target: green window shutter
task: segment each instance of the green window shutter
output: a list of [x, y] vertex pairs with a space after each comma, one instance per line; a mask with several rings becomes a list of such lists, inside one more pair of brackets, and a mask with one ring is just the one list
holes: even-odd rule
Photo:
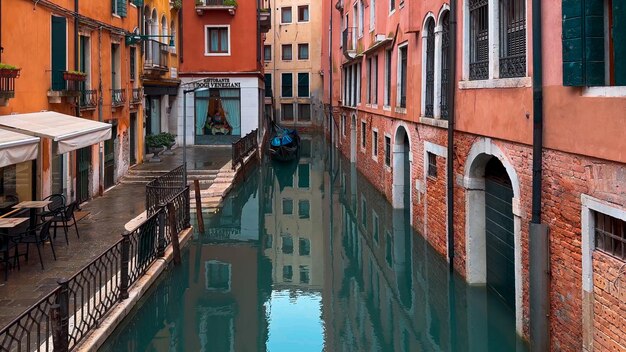
[[127, 0], [117, 0], [118, 2], [118, 15], [121, 17], [126, 17], [127, 15]]
[[65, 81], [63, 77], [63, 73], [66, 69], [66, 57], [67, 53], [66, 38], [66, 18], [52, 15], [51, 52], [51, 71], [52, 76], [51, 79], [52, 87], [51, 85], [52, 90], [56, 91], [65, 90]]
[[605, 84], [605, 72], [604, 23], [604, 2], [600, 0], [562, 0], [562, 40], [563, 62], [563, 86], [599, 86]]
[[563, 73], [563, 86], [580, 86], [584, 85], [583, 63], [583, 20], [582, 1], [578, 0], [562, 0], [562, 39]]
[[585, 0], [585, 20], [584, 24], [585, 36], [584, 40], [585, 80], [586, 86], [601, 86], [605, 85], [605, 73], [604, 22], [604, 1], [600, 0]]
[[111, 0], [111, 7], [112, 5], [111, 9], [112, 13], [116, 13], [116, 4], [118, 0]]
[[614, 56], [613, 60], [614, 66], [614, 73], [615, 85], [622, 86], [626, 86], [626, 9], [626, 2], [618, 0], [613, 0], [613, 26], [612, 30], [613, 46], [613, 52]]

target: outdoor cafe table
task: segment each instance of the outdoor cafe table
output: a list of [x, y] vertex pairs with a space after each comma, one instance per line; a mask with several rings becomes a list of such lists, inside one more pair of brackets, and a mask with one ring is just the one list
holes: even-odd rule
[[27, 217], [16, 217], [14, 218], [0, 218], [0, 228], [7, 229], [13, 228], [30, 219]]
[[30, 209], [30, 218], [31, 224], [30, 222], [31, 227], [35, 227], [37, 223], [36, 214], [37, 209], [42, 209], [53, 202], [45, 200], [47, 201], [24, 201], [17, 204], [12, 208], [17, 209]]

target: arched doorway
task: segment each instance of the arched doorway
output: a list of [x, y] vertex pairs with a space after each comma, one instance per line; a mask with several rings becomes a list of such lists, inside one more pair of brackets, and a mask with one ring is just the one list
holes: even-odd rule
[[466, 210], [466, 267], [467, 281], [471, 284], [483, 284], [502, 298], [503, 302], [514, 312], [517, 332], [522, 332], [522, 303], [521, 236], [521, 221], [519, 205], [519, 180], [515, 170], [502, 151], [487, 138], [481, 138], [471, 148], [465, 167]]
[[410, 200], [410, 163], [409, 159], [410, 143], [406, 129], [401, 125], [396, 131], [393, 148], [393, 174], [392, 197], [392, 204], [394, 208], [409, 208]]
[[350, 141], [351, 145], [350, 154], [350, 159], [351, 163], [356, 163], [357, 149], [357, 124], [356, 119], [357, 121], [356, 115], [353, 114], [351, 118], [351, 128], [350, 132], [351, 136]]

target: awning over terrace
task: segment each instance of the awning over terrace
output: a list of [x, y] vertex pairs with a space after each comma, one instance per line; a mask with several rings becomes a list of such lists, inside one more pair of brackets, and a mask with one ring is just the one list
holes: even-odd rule
[[0, 128], [41, 138], [47, 138], [53, 141], [53, 149], [56, 153], [61, 154], [88, 146], [107, 140], [111, 138], [111, 124], [99, 122], [54, 112], [45, 111], [43, 112], [9, 115], [0, 116]]
[[39, 138], [10, 131], [0, 129], [0, 167], [3, 167], [31, 160], [36, 159], [38, 154], [38, 150]]

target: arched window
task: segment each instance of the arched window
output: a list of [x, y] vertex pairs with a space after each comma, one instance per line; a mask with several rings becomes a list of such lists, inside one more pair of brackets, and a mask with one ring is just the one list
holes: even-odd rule
[[174, 20], [172, 20], [170, 24], [170, 30], [172, 38], [172, 42], [174, 45], [174, 46], [170, 48], [170, 49], [172, 53], [176, 53], [176, 39], [177, 41], [176, 34], [176, 28]]
[[435, 25], [433, 19], [429, 17], [426, 27], [426, 70], [425, 105], [424, 117], [434, 117], [434, 80], [435, 67], [434, 63], [435, 55]]
[[160, 39], [161, 42], [166, 44], [168, 43], [168, 39], [167, 34], [168, 36], [168, 23], [166, 17], [163, 15], [161, 19], [161, 35]]
[[448, 10], [442, 15], [441, 22], [442, 31], [441, 32], [442, 37], [441, 44], [441, 83], [440, 85], [441, 89], [440, 110], [441, 118], [446, 119], [448, 118], [448, 114], [449, 88], [448, 90], [450, 72], [449, 68], [450, 62], [450, 53], [449, 55], [450, 46], [449, 11]]

